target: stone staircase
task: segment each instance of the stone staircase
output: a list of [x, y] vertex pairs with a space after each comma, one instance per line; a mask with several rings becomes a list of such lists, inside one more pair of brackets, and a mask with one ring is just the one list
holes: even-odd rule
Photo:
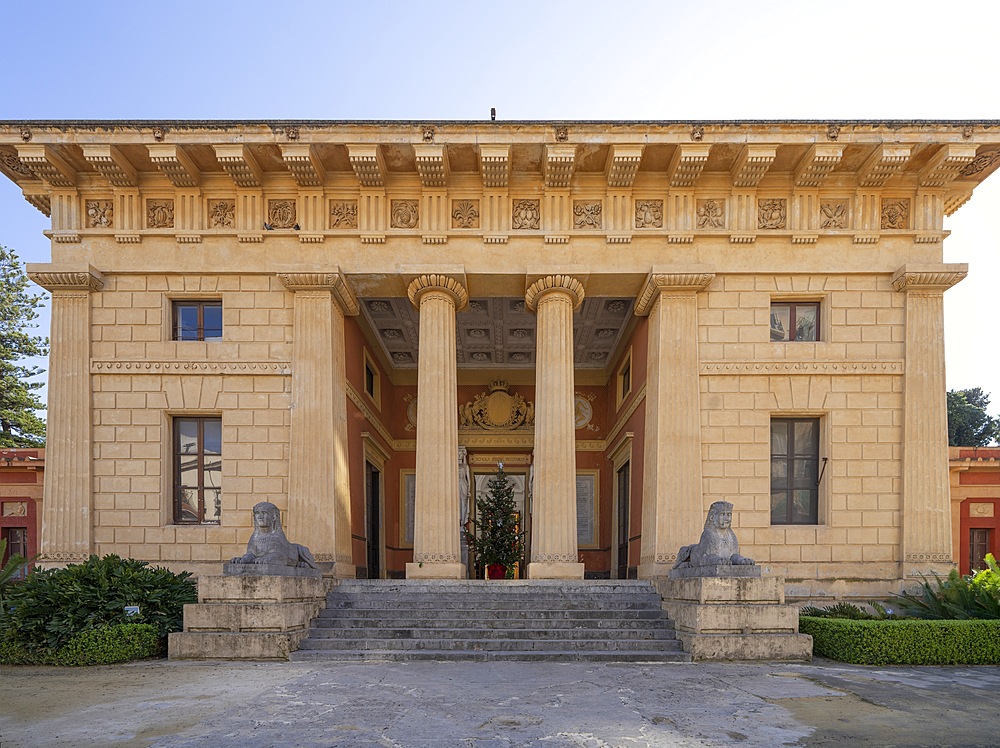
[[632, 580], [590, 581], [536, 580], [343, 580], [328, 594], [326, 607], [313, 619], [308, 634], [289, 658], [294, 661], [474, 660], [685, 662], [690, 660], [675, 636], [673, 625], [662, 609], [662, 599], [649, 582]]

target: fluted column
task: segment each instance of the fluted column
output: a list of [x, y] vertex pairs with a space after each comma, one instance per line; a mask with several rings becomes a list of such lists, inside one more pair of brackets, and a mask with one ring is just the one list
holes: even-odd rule
[[660, 272], [654, 267], [636, 303], [636, 314], [649, 316], [647, 358], [641, 552], [637, 575], [643, 578], [665, 576], [676, 560], [676, 554], [682, 545], [698, 542], [705, 519], [702, 496], [701, 439], [697, 302], [697, 293], [705, 288], [715, 276], [709, 269], [699, 267], [687, 272]]
[[532, 513], [531, 559], [528, 568], [528, 578], [554, 578], [583, 579], [584, 565], [578, 562], [575, 425], [574, 403], [573, 312], [583, 302], [585, 291], [578, 279], [564, 275], [552, 275], [539, 279], [526, 290], [526, 306], [537, 313], [536, 358], [534, 485]]
[[294, 295], [289, 486], [286, 533], [291, 541], [309, 547], [327, 576], [352, 579], [355, 575], [352, 553], [345, 354], [345, 315], [359, 314], [358, 302], [340, 273], [284, 273], [277, 276]]
[[406, 578], [465, 578], [465, 565], [461, 563], [459, 527], [460, 521], [458, 450], [457, 364], [456, 353], [456, 311], [467, 304], [468, 294], [460, 282], [446, 275], [429, 274], [418, 277], [408, 287], [409, 298], [419, 311], [418, 387], [414, 524], [414, 561], [406, 565]]
[[947, 573], [953, 566], [952, 551], [943, 311], [943, 292], [967, 276], [967, 264], [918, 265], [908, 264], [896, 272], [893, 281], [894, 290], [905, 293], [905, 350], [901, 542], [902, 577], [913, 577], [930, 572]]
[[43, 493], [41, 547], [42, 560], [52, 566], [83, 561], [93, 552], [92, 420], [90, 366], [91, 315], [91, 293], [103, 289], [104, 278], [89, 265], [60, 265], [30, 264], [28, 270], [29, 278], [52, 293], [46, 453], [46, 472]]

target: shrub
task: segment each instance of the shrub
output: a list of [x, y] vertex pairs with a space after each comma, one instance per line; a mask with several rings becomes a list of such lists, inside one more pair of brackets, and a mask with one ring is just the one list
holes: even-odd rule
[[959, 620], [943, 621], [921, 620], [852, 620], [801, 616], [800, 631], [813, 636], [813, 654], [849, 663], [872, 665], [973, 665], [1000, 664], [1000, 622], [981, 620]]
[[162, 640], [155, 625], [128, 623], [106, 626], [81, 632], [70, 639], [65, 646], [57, 650], [43, 648], [29, 649], [14, 639], [0, 639], [0, 665], [52, 665], [75, 666], [109, 664], [157, 656], [162, 652]]
[[891, 620], [899, 617], [878, 602], [870, 602], [871, 611], [850, 603], [842, 601], [830, 606], [823, 608], [811, 606], [804, 606], [800, 611], [800, 616], [857, 620]]
[[[183, 627], [183, 604], [197, 602], [196, 590], [189, 573], [175, 574], [165, 569], [151, 567], [145, 562], [110, 555], [102, 558], [93, 555], [83, 564], [70, 564], [66, 568], [36, 571], [8, 593], [9, 613], [0, 617], [0, 627], [8, 636], [30, 650], [45, 649], [53, 651], [64, 649], [77, 634], [115, 624], [151, 623], [160, 638]], [[140, 615], [126, 617], [124, 607], [138, 604]]]
[[895, 597], [901, 612], [910, 617], [925, 619], [1000, 619], [1000, 569], [991, 553], [986, 556], [987, 568], [973, 575], [963, 577], [954, 569], [945, 580], [935, 576], [933, 586], [925, 579], [918, 593], [905, 592]]

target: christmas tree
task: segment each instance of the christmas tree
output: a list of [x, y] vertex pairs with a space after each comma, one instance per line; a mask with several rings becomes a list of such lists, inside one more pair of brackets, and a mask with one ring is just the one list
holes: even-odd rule
[[495, 564], [506, 567], [506, 578], [513, 578], [514, 567], [522, 561], [524, 551], [523, 532], [518, 531], [518, 520], [514, 500], [514, 489], [503, 469], [503, 464], [499, 462], [496, 474], [489, 479], [487, 495], [477, 501], [477, 520], [472, 520], [473, 530], [465, 535], [470, 548], [475, 554], [480, 567], [485, 568]]

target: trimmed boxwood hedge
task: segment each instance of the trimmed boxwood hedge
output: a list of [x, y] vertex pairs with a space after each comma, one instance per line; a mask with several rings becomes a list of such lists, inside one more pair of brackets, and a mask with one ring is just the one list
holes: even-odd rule
[[801, 616], [800, 621], [800, 632], [813, 636], [813, 650], [815, 655], [850, 663], [872, 665], [1000, 665], [1000, 620], [852, 620]]
[[57, 649], [38, 648], [29, 649], [14, 639], [0, 639], [0, 665], [44, 665], [79, 666], [109, 664], [159, 656], [162, 652], [162, 639], [156, 626], [151, 624], [133, 624], [109, 625], [83, 631], [70, 638], [66, 645]]

